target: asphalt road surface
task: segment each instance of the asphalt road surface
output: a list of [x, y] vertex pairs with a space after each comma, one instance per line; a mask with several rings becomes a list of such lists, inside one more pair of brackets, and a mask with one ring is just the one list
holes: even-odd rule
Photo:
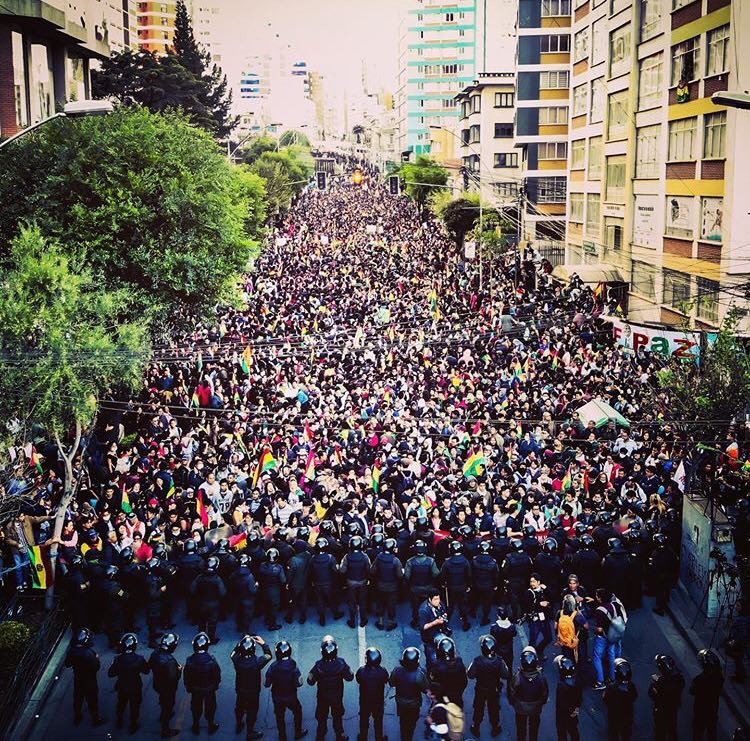
[[[103, 636], [98, 636], [95, 645], [103, 662], [99, 677], [101, 713], [109, 720], [103, 726], [93, 728], [85, 711], [83, 724], [73, 727], [71, 671], [62, 669], [28, 737], [37, 740], [159, 738], [158, 708], [150, 677], [146, 677], [140, 727], [135, 736], [114, 727], [114, 681], [105, 676], [113, 657]], [[304, 678], [318, 657], [320, 640], [328, 632], [338, 640], [339, 653], [354, 670], [362, 663], [365, 647], [375, 645], [382, 651], [384, 666], [390, 671], [397, 663], [403, 648], [410, 645], [421, 646], [417, 631], [410, 629], [408, 605], [400, 605], [398, 616], [400, 628], [388, 633], [376, 629], [372, 619], [367, 627], [354, 630], [347, 626], [343, 618], [322, 628], [311, 611], [306, 625], [285, 625], [280, 631], [266, 632], [260, 620], [252, 626], [271, 646], [282, 638], [289, 640]], [[639, 694], [633, 738], [642, 741], [653, 738], [651, 706], [647, 693], [649, 678], [654, 671], [653, 658], [656, 653], [672, 653], [684, 674], [687, 685], [699, 669], [694, 655], [668, 617], [657, 617], [647, 606], [631, 613], [624, 641], [624, 656], [631, 662]], [[219, 741], [244, 738], [244, 732], [235, 735], [234, 700], [234, 674], [229, 655], [239, 636], [231, 619], [219, 625], [220, 643], [210, 649], [222, 666], [222, 684], [218, 694], [217, 721], [221, 728], [210, 738]], [[600, 693], [586, 689], [580, 719], [581, 738], [585, 741], [607, 739], [606, 718]], [[542, 714], [540, 741], [557, 739], [554, 720], [554, 695], [557, 682], [557, 673], [551, 658], [557, 652], [550, 646], [545, 670], [550, 686], [550, 699]], [[454, 615], [452, 625], [459, 653], [467, 665], [478, 652], [478, 638], [488, 630], [476, 624], [464, 634], [458, 616]], [[179, 739], [209, 738], [204, 718], [200, 736], [192, 735], [189, 698], [181, 683], [172, 725], [180, 730]], [[356, 739], [358, 731], [358, 689], [355, 681], [345, 688], [345, 730], [352, 741]], [[257, 728], [269, 739], [277, 738], [270, 691], [262, 690]], [[180, 613], [176, 630], [181, 640], [175, 654], [182, 665], [191, 650], [191, 642], [196, 630]], [[315, 688], [305, 685], [299, 692], [310, 740], [315, 736]], [[691, 739], [692, 700], [686, 689], [679, 721], [679, 739]], [[500, 739], [515, 739], [514, 714], [503, 691], [501, 715], [503, 730]], [[397, 741], [399, 734], [394, 702], [390, 695], [386, 699], [385, 732], [391, 741]], [[719, 739], [728, 739], [737, 721], [722, 700], [720, 711]], [[467, 712], [466, 739], [474, 738], [469, 732], [474, 685], [471, 681], [464, 697]], [[479, 739], [490, 739], [489, 724], [485, 716]], [[519, 636], [515, 649], [516, 663], [523, 644]], [[287, 714], [289, 738], [292, 738], [291, 714]], [[151, 649], [142, 644], [142, 653], [148, 658]], [[329, 721], [327, 739], [335, 738]], [[423, 738], [419, 725], [414, 740]], [[145, 645], [145, 628], [138, 637]], [[428, 703], [424, 701], [422, 717], [426, 715]], [[375, 738], [371, 728], [369, 739]]]

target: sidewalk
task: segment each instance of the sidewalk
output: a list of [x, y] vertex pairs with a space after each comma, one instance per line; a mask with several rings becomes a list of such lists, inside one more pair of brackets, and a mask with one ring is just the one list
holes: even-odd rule
[[711, 647], [720, 657], [726, 676], [723, 688], [723, 696], [728, 705], [743, 725], [747, 725], [750, 718], [750, 688], [747, 683], [739, 684], [731, 681], [727, 667], [727, 658], [722, 645], [728, 626], [724, 620], [714, 635], [716, 621], [696, 612], [696, 606], [680, 582], [672, 591], [668, 607], [668, 612], [679, 631], [696, 652], [701, 649]]

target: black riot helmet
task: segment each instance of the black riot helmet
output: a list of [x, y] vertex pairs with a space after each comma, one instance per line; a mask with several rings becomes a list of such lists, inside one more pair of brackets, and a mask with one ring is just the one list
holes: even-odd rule
[[663, 533], [659, 532], [653, 536], [653, 542], [660, 546], [664, 546], [667, 544], [668, 540], [667, 536]]
[[147, 566], [149, 573], [155, 573], [158, 568], [159, 568], [160, 564], [160, 559], [156, 557], [151, 557], [147, 562]]
[[221, 538], [217, 543], [216, 552], [222, 553], [228, 551], [230, 546], [228, 538]]
[[421, 539], [417, 539], [414, 544], [414, 551], [416, 555], [422, 555], [426, 554], [427, 550], [427, 546], [425, 541]]
[[536, 528], [532, 525], [526, 525], [524, 528], [524, 536], [527, 538], [535, 538], [537, 532]]
[[125, 546], [120, 552], [120, 558], [123, 563], [131, 563], [134, 559], [135, 555], [131, 546]]
[[538, 656], [535, 648], [531, 646], [526, 646], [521, 653], [520, 661], [521, 669], [531, 671], [538, 669]]
[[356, 522], [350, 522], [347, 527], [347, 531], [350, 537], [359, 536], [361, 533], [360, 523]]
[[310, 533], [310, 528], [307, 526], [302, 526], [297, 529], [296, 537], [300, 540], [307, 542], [309, 541]]
[[371, 534], [374, 535], [378, 533], [383, 534], [383, 526], [380, 524], [374, 524], [370, 529]]
[[289, 642], [285, 640], [282, 640], [277, 643], [275, 647], [275, 655], [277, 660], [282, 660], [291, 658], [292, 654], [292, 648]]
[[622, 545], [620, 538], [614, 537], [608, 539], [607, 543], [610, 550], [611, 551], [619, 549], [623, 546]]
[[451, 555], [461, 555], [463, 552], [463, 545], [457, 541], [453, 541], [450, 545], [450, 551]]
[[557, 541], [553, 538], [547, 538], [544, 543], [543, 546], [544, 551], [549, 554], [554, 554], [557, 550], [558, 546]]
[[385, 537], [382, 532], [377, 532], [372, 534], [370, 541], [371, 545], [376, 548], [381, 548], [385, 541]]
[[335, 639], [330, 635], [326, 635], [321, 642], [321, 655], [324, 661], [333, 661], [337, 656], [337, 652], [338, 648]]
[[361, 551], [363, 547], [363, 540], [361, 536], [355, 535], [350, 539], [349, 544], [349, 551], [354, 552]]
[[199, 632], [194, 638], [192, 642], [192, 646], [195, 653], [206, 653], [210, 645], [210, 640], [208, 635], [204, 632]]
[[614, 663], [615, 681], [618, 683], [629, 683], [632, 677], [632, 669], [628, 661], [623, 658], [617, 658]]
[[367, 666], [378, 667], [381, 665], [382, 659], [382, 655], [379, 649], [372, 647], [368, 647], [365, 652], [365, 661]]
[[191, 539], [186, 541], [183, 548], [185, 554], [194, 554], [197, 550], [197, 545], [195, 541]]
[[169, 653], [173, 653], [177, 646], [179, 642], [179, 638], [176, 633], [171, 632], [167, 632], [160, 638], [159, 643], [159, 647], [163, 650]]
[[612, 522], [612, 514], [608, 511], [604, 510], [597, 513], [597, 520], [600, 524], [605, 525], [610, 525]]
[[324, 520], [320, 522], [319, 529], [320, 533], [331, 533], [333, 530], [333, 522], [330, 520]]
[[258, 544], [260, 540], [260, 534], [256, 531], [253, 530], [247, 533], [246, 543], [249, 548]]
[[659, 654], [655, 656], [654, 660], [658, 668], [662, 675], [668, 675], [676, 672], [676, 665], [673, 658], [669, 655], [663, 654]]
[[716, 653], [711, 649], [701, 649], [698, 653], [698, 660], [704, 668], [720, 669], [720, 662]]
[[133, 633], [126, 633], [121, 638], [119, 644], [119, 649], [120, 653], [133, 653], [136, 651], [138, 644], [137, 636]]
[[558, 668], [560, 680], [568, 684], [573, 684], [575, 680], [575, 675], [576, 669], [575, 664], [568, 656], [560, 655], [554, 660]]
[[586, 533], [588, 529], [586, 523], [581, 522], [577, 522], [573, 525], [573, 529], [576, 535], [579, 537]]
[[429, 531], [430, 527], [428, 518], [424, 516], [421, 516], [417, 518], [415, 525], [417, 532], [422, 532]]
[[478, 547], [478, 552], [483, 555], [487, 555], [490, 553], [491, 549], [490, 543], [486, 541], [482, 541]]
[[92, 633], [88, 628], [81, 628], [76, 634], [75, 641], [75, 645], [81, 647], [87, 647], [91, 646], [93, 638]]
[[209, 573], [214, 573], [217, 571], [219, 564], [219, 559], [215, 556], [210, 556], [207, 560], [205, 570]]
[[256, 651], [256, 642], [252, 636], [248, 635], [244, 635], [240, 639], [235, 648], [235, 651], [243, 658], [249, 658], [255, 655]]
[[510, 543], [511, 548], [514, 552], [518, 552], [518, 553], [522, 552], [524, 548], [522, 540], [517, 538], [513, 538]]
[[238, 557], [238, 563], [239, 567], [249, 567], [251, 564], [251, 557], [244, 553]]
[[581, 545], [585, 548], [591, 548], [594, 544], [594, 540], [592, 536], [587, 533], [582, 535], [580, 539]]
[[289, 529], [283, 526], [278, 528], [274, 535], [274, 539], [278, 541], [285, 541], [288, 537], [289, 533]]
[[320, 537], [316, 540], [315, 546], [317, 553], [326, 553], [328, 546], [328, 542], [326, 538]]
[[507, 537], [508, 530], [507, 526], [497, 526], [495, 532], [495, 536], [498, 538], [503, 538]]
[[403, 650], [400, 662], [403, 667], [408, 670], [413, 670], [417, 668], [419, 664], [421, 654], [418, 648], [411, 646]]
[[109, 580], [115, 580], [117, 577], [119, 571], [117, 567], [113, 565], [108, 565], [105, 570], [105, 577]]
[[481, 636], [479, 643], [481, 654], [488, 658], [493, 658], [496, 654], [497, 647], [495, 638], [487, 633], [486, 635]]
[[456, 650], [455, 643], [451, 637], [443, 636], [436, 644], [436, 651], [439, 658], [448, 661], [452, 661], [456, 656]]
[[77, 569], [78, 568], [82, 568], [84, 565], [84, 560], [80, 554], [76, 554], [72, 556], [70, 563], [71, 568]]
[[168, 555], [166, 545], [162, 542], [155, 544], [152, 550], [152, 555], [157, 558], [162, 559], [166, 559]]
[[384, 550], [388, 553], [394, 554], [397, 549], [397, 541], [393, 538], [389, 538], [385, 540], [384, 546]]
[[275, 548], [269, 548], [266, 554], [266, 561], [271, 564], [277, 563], [279, 559], [279, 551]]

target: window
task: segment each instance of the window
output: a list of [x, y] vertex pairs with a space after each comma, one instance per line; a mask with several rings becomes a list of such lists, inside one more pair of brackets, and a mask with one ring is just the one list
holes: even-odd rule
[[587, 84], [583, 84], [573, 88], [573, 108], [572, 115], [574, 116], [585, 115], [587, 111]]
[[494, 168], [514, 168], [518, 166], [518, 153], [494, 153]]
[[663, 274], [664, 282], [663, 299], [663, 303], [677, 309], [685, 308], [684, 305], [690, 301], [691, 289], [691, 280], [689, 275], [680, 272], [664, 269]]
[[726, 123], [726, 111], [722, 111], [710, 114], [707, 114], [704, 118], [704, 138], [703, 157], [707, 159], [719, 159], [725, 157]]
[[445, 14], [445, 18], [446, 22], [450, 22], [454, 21], [454, 13], [450, 12]]
[[538, 160], [561, 160], [567, 158], [567, 142], [549, 142], [538, 144]]
[[606, 16], [596, 21], [592, 24], [592, 44], [591, 57], [590, 61], [592, 66], [600, 63], [604, 61], [606, 57], [608, 36], [607, 35], [607, 20]]
[[481, 112], [481, 96], [476, 95], [471, 97], [471, 113]]
[[689, 82], [698, 78], [700, 71], [700, 37], [696, 36], [672, 47], [671, 87], [677, 86], [681, 79]]
[[589, 49], [589, 28], [586, 27], [574, 34], [574, 62], [577, 62], [588, 57]]
[[540, 38], [540, 51], [543, 53], [547, 53], [570, 52], [570, 35], [547, 35]]
[[518, 184], [515, 182], [495, 182], [493, 185], [498, 196], [506, 198], [515, 198], [518, 194]]
[[480, 142], [480, 125], [472, 125], [469, 129], [469, 143], [471, 144]]
[[608, 99], [608, 117], [607, 126], [608, 140], [622, 139], [627, 137], [628, 111], [628, 96], [629, 92], [627, 89], [617, 93], [611, 94]]
[[541, 17], [556, 17], [570, 15], [571, 9], [570, 0], [542, 0], [541, 11]]
[[600, 194], [587, 194], [586, 201], [586, 232], [587, 236], [599, 236]]
[[702, 199], [701, 208], [701, 239], [719, 243], [722, 242], [723, 198], [707, 197]]
[[496, 92], [494, 98], [494, 107], [499, 108], [512, 108], [514, 105], [514, 93], [506, 93]]
[[569, 87], [569, 71], [552, 71], [548, 72], [540, 72], [540, 89], [564, 89]]
[[663, 54], [659, 53], [641, 61], [639, 67], [639, 83], [638, 106], [641, 110], [658, 106], [661, 102], [663, 79]]
[[588, 172], [589, 179], [594, 180], [599, 180], [601, 176], [602, 150], [602, 139], [601, 135], [596, 137], [592, 137], [589, 141]]
[[540, 125], [554, 125], [567, 124], [568, 116], [568, 106], [556, 106], [554, 107], [544, 107], [539, 109], [539, 121]]
[[623, 155], [606, 157], [606, 191], [605, 200], [608, 202], [621, 203], [625, 203], [626, 160], [626, 155]]
[[641, 0], [640, 33], [640, 38], [641, 42], [645, 41], [657, 35], [660, 29], [662, 14], [662, 5], [664, 0]]
[[718, 300], [720, 288], [720, 284], [718, 282], [699, 277], [697, 279], [697, 313], [698, 317], [714, 323], [718, 322], [719, 314], [719, 304]]
[[707, 37], [707, 54], [706, 75], [709, 76], [718, 74], [727, 71], [728, 63], [729, 25], [725, 25], [708, 32]]
[[694, 1], [692, 0], [672, 0], [672, 10], [676, 10], [685, 6]]
[[668, 161], [689, 161], [695, 159], [695, 149], [696, 129], [697, 119], [694, 117], [669, 122]]
[[494, 123], [494, 138], [513, 138], [513, 123]]
[[656, 297], [656, 270], [654, 266], [644, 262], [632, 261], [631, 284], [631, 290], [641, 295], [650, 300], [655, 301]]
[[538, 179], [537, 203], [564, 203], [566, 199], [566, 177], [545, 177]]
[[604, 78], [600, 77], [591, 81], [591, 100], [590, 123], [601, 122], [604, 117], [605, 93]]
[[585, 165], [585, 150], [586, 142], [584, 138], [579, 140], [573, 140], [571, 148], [571, 169], [583, 169]]
[[660, 124], [638, 128], [636, 134], [636, 151], [635, 174], [636, 178], [655, 178], [659, 177], [660, 171], [659, 154], [659, 148], [661, 129]]
[[628, 24], [612, 32], [610, 36], [610, 76], [613, 77], [623, 74], [629, 71], [631, 64], [631, 34], [630, 25]]
[[12, 73], [13, 77], [16, 120], [16, 125], [21, 128], [28, 127], [28, 116], [26, 90], [27, 76], [24, 60], [23, 39], [22, 35], [15, 31], [11, 31], [12, 58], [13, 68]]
[[578, 223], [583, 223], [584, 209], [584, 193], [570, 193], [570, 199], [569, 220]]
[[604, 240], [607, 251], [618, 251], [622, 249], [623, 237], [623, 228], [621, 219], [611, 218], [605, 217], [604, 222], [605, 237]]

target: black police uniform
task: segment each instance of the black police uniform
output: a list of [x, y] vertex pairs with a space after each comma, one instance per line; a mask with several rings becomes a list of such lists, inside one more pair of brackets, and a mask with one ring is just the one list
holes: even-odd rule
[[452, 659], [437, 658], [430, 668], [430, 678], [433, 694], [439, 698], [445, 697], [463, 708], [463, 694], [468, 683], [466, 668], [461, 658], [457, 656]]
[[89, 606], [91, 590], [91, 585], [87, 575], [82, 566], [73, 566], [69, 570], [65, 578], [66, 603], [70, 611], [72, 628], [75, 633], [87, 624], [90, 612]]
[[385, 690], [389, 677], [388, 672], [381, 666], [375, 666], [365, 665], [357, 670], [355, 677], [359, 687], [359, 711], [360, 715], [359, 732], [360, 739], [365, 740], [368, 735], [370, 715], [373, 719], [373, 725], [376, 741], [383, 741], [383, 718], [384, 714]]
[[197, 552], [183, 554], [178, 563], [178, 580], [179, 590], [185, 600], [187, 617], [192, 623], [194, 618], [195, 612], [192, 602], [190, 592], [190, 588], [193, 583], [200, 573], [203, 563], [201, 556]]
[[265, 687], [270, 687], [277, 727], [279, 741], [287, 741], [285, 718], [285, 713], [288, 708], [293, 714], [296, 740], [303, 736], [302, 721], [302, 709], [297, 695], [298, 689], [302, 684], [301, 674], [295, 661], [290, 658], [275, 661], [271, 663], [266, 672]]
[[609, 740], [614, 741], [631, 741], [634, 715], [634, 705], [638, 694], [636, 688], [632, 681], [609, 684], [604, 691], [603, 700], [607, 710]]
[[344, 735], [343, 722], [344, 709], [343, 702], [344, 681], [352, 681], [354, 676], [348, 664], [340, 656], [331, 660], [319, 659], [308, 674], [307, 683], [311, 686], [317, 685], [317, 701], [316, 710], [317, 730], [316, 735], [317, 741], [323, 741], [326, 735], [327, 719], [330, 712], [335, 733], [337, 739], [342, 739]]
[[160, 634], [159, 630], [162, 612], [163, 587], [165, 587], [162, 577], [157, 571], [149, 571], [146, 580], [146, 587], [148, 600], [146, 606], [146, 617], [148, 629], [148, 639], [150, 647], [155, 647], [157, 638]]
[[675, 580], [678, 569], [678, 561], [675, 555], [666, 545], [656, 546], [649, 559], [649, 579], [655, 594], [656, 602], [655, 611], [663, 614], [668, 604], [670, 592]]
[[116, 579], [107, 579], [102, 588], [103, 602], [100, 606], [104, 614], [104, 628], [107, 635], [110, 648], [115, 648], [124, 631], [124, 607], [128, 600], [128, 595]]
[[259, 583], [264, 600], [264, 609], [266, 625], [269, 629], [274, 630], [281, 627], [278, 622], [278, 616], [281, 600], [281, 593], [286, 583], [286, 577], [282, 563], [272, 563], [266, 562], [260, 565], [259, 574]]
[[571, 686], [564, 681], [558, 681], [556, 695], [556, 728], [559, 741], [579, 741], [580, 736], [578, 726], [578, 714], [582, 701], [582, 691], [580, 685], [575, 681]]
[[127, 652], [116, 655], [107, 675], [116, 679], [115, 689], [117, 693], [116, 708], [117, 727], [121, 728], [126, 708], [130, 708], [130, 729], [132, 733], [137, 729], [142, 698], [142, 683], [141, 674], [150, 674], [150, 669], [144, 657], [135, 652]]
[[536, 556], [533, 565], [533, 570], [541, 576], [541, 580], [547, 588], [552, 601], [551, 609], [555, 612], [560, 593], [563, 586], [562, 564], [556, 553], [550, 553], [543, 551]]
[[191, 595], [198, 619], [199, 629], [207, 633], [212, 643], [216, 641], [216, 628], [218, 620], [221, 602], [226, 594], [226, 587], [217, 573], [202, 573], [194, 581], [190, 589]]
[[649, 687], [648, 693], [653, 702], [654, 732], [655, 741], [675, 741], [679, 738], [677, 730], [677, 716], [681, 701], [682, 693], [685, 685], [685, 681], [681, 673], [676, 671], [664, 674], [653, 675]]
[[448, 616], [452, 615], [453, 611], [457, 608], [465, 630], [469, 627], [468, 612], [468, 590], [471, 583], [471, 568], [468, 560], [462, 554], [456, 554], [447, 559], [441, 570], [441, 577], [446, 586], [448, 595]]
[[578, 550], [571, 560], [571, 571], [577, 575], [579, 579], [579, 583], [586, 587], [589, 593], [593, 593], [600, 585], [600, 572], [601, 560], [597, 552], [592, 548], [584, 546]]
[[502, 574], [508, 586], [512, 616], [514, 620], [518, 620], [522, 611], [522, 601], [525, 590], [529, 582], [529, 578], [532, 571], [532, 560], [526, 553], [522, 552], [511, 551], [507, 556], [502, 566]]
[[258, 714], [261, 685], [261, 670], [272, 660], [272, 654], [268, 644], [262, 644], [263, 655], [259, 657], [254, 655], [245, 657], [237, 651], [233, 651], [231, 657], [235, 670], [235, 689], [236, 695], [235, 714], [238, 733], [241, 728], [243, 721], [246, 722], [248, 740], [252, 737]]
[[547, 681], [540, 668], [529, 670], [521, 667], [513, 676], [508, 685], [508, 697], [515, 710], [516, 730], [516, 738], [520, 741], [524, 741], [528, 738], [532, 741], [536, 741], [538, 734], [542, 709], [548, 700], [549, 690]]
[[689, 691], [694, 698], [693, 729], [693, 741], [702, 741], [705, 735], [708, 741], [716, 741], [719, 703], [724, 680], [723, 674], [720, 669], [709, 667], [704, 668], [692, 681]]
[[514, 639], [517, 634], [517, 626], [509, 620], [501, 620], [499, 619], [490, 626], [490, 634], [495, 640], [497, 644], [497, 654], [502, 657], [509, 671], [512, 672], [514, 660]]
[[305, 623], [308, 600], [308, 586], [310, 567], [313, 556], [309, 549], [300, 547], [286, 564], [287, 575], [287, 582], [289, 590], [289, 605], [286, 616], [287, 622], [292, 622], [295, 611], [298, 611], [300, 623]]
[[605, 588], [609, 590], [612, 594], [622, 595], [627, 602], [623, 604], [631, 603], [630, 593], [627, 587], [630, 583], [630, 570], [633, 566], [633, 560], [629, 553], [620, 545], [609, 552], [602, 562], [602, 582]]
[[481, 622], [483, 626], [489, 624], [489, 616], [499, 575], [499, 570], [497, 564], [491, 555], [481, 553], [473, 558], [472, 567], [473, 586], [477, 603], [482, 611]]
[[68, 651], [65, 662], [66, 668], [72, 668], [74, 680], [73, 691], [74, 722], [76, 726], [82, 720], [82, 711], [84, 700], [87, 706], [93, 722], [96, 724], [100, 722], [98, 699], [98, 689], [97, 674], [100, 667], [100, 660], [94, 649], [88, 646], [80, 646], [74, 645]]
[[367, 588], [371, 565], [365, 553], [356, 550], [349, 553], [344, 557], [340, 566], [340, 573], [345, 576], [347, 587], [347, 601], [349, 612], [349, 627], [354, 627], [357, 609], [359, 607], [360, 621], [360, 626], [364, 627], [367, 623]]
[[410, 670], [398, 664], [393, 670], [389, 678], [389, 685], [395, 689], [395, 699], [400, 728], [400, 741], [412, 741], [417, 722], [419, 718], [422, 701], [422, 694], [428, 689], [428, 680], [423, 670], [419, 667]]
[[215, 727], [216, 699], [216, 693], [221, 681], [221, 670], [217, 661], [208, 652], [196, 652], [188, 657], [185, 666], [183, 678], [186, 690], [191, 696], [191, 710], [194, 730], [197, 731], [201, 717], [204, 713], [209, 725], [209, 730]]
[[174, 712], [177, 688], [182, 674], [182, 667], [170, 652], [158, 646], [151, 655], [148, 662], [153, 676], [153, 687], [158, 696], [160, 708], [160, 721], [162, 734], [166, 735], [169, 730], [171, 718]]
[[396, 627], [395, 616], [395, 611], [398, 589], [404, 573], [401, 562], [394, 554], [383, 552], [377, 555], [372, 567], [372, 574], [374, 579], [378, 597], [377, 604], [377, 627], [383, 627], [383, 617], [387, 614], [389, 622], [386, 628], [390, 630]]
[[249, 566], [239, 566], [230, 578], [229, 591], [235, 610], [236, 628], [242, 634], [248, 633], [250, 624], [255, 612], [255, 602], [258, 586], [255, 578]]
[[331, 609], [335, 620], [343, 615], [338, 610], [338, 603], [335, 596], [336, 594], [335, 583], [337, 572], [337, 563], [330, 553], [317, 553], [312, 557], [310, 572], [315, 595], [320, 624], [325, 626], [325, 611], [327, 607]]
[[119, 581], [129, 598], [122, 604], [123, 612], [123, 621], [125, 630], [135, 632], [139, 629], [136, 623], [136, 611], [144, 604], [146, 591], [146, 568], [141, 564], [135, 561], [122, 564], [118, 575]]
[[502, 689], [502, 679], [510, 679], [509, 669], [500, 654], [490, 657], [479, 655], [471, 662], [467, 672], [468, 679], [475, 679], [475, 690], [473, 706], [473, 720], [472, 727], [478, 729], [483, 721], [485, 705], [486, 706], [493, 736], [499, 735], [501, 725], [500, 716], [500, 696]]
[[420, 605], [425, 601], [428, 590], [433, 587], [440, 573], [434, 558], [427, 555], [416, 555], [406, 562], [404, 573], [405, 578], [409, 586], [412, 615], [412, 627], [417, 627], [417, 615]]

